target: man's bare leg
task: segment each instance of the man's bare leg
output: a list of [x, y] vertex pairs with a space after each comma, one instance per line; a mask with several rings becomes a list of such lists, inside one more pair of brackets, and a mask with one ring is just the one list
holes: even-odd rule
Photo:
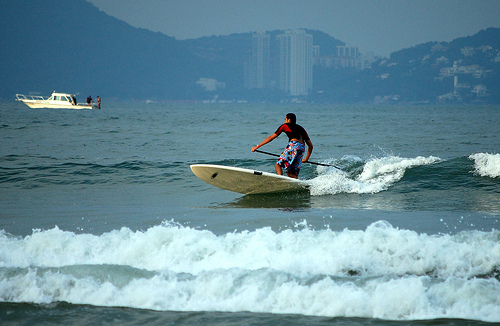
[[283, 175], [283, 172], [281, 166], [278, 164], [275, 165], [276, 173], [279, 175]]

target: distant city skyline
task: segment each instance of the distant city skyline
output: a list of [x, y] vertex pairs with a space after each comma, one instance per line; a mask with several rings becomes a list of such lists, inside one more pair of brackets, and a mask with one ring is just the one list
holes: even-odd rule
[[365, 53], [373, 51], [376, 55], [388, 56], [392, 52], [431, 41], [448, 42], [456, 38], [473, 35], [483, 29], [490, 27], [500, 27], [500, 0], [494, 0], [364, 0], [185, 0], [181, 1], [135, 0], [88, 0], [101, 10], [134, 26], [160, 32], [178, 39], [191, 39], [206, 36], [277, 30], [285, 30], [302, 28], [319, 30], [346, 43], [347, 46], [358, 47], [360, 52]]

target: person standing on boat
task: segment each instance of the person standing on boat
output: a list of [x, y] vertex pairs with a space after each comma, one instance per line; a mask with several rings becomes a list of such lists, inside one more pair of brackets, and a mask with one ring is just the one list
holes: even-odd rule
[[[266, 138], [256, 146], [252, 147], [252, 152], [275, 139], [283, 132], [285, 132], [289, 138], [289, 142], [287, 146], [280, 156], [275, 166], [276, 171], [278, 175], [283, 175], [283, 169], [285, 169], [289, 177], [297, 179], [301, 167], [301, 163], [309, 160], [313, 150], [313, 145], [305, 129], [296, 123], [296, 115], [292, 113], [288, 113], [285, 118], [285, 123], [279, 127], [274, 133]], [[303, 158], [305, 150], [305, 144], [307, 144], [308, 150], [305, 158]]]
[[97, 97], [98, 109], [101, 109], [101, 99], [98, 95]]
[[77, 101], [75, 96], [73, 94], [72, 98], [73, 102], [73, 105], [77, 105]]
[[90, 105], [90, 103], [94, 103], [94, 102], [91, 96], [89, 95], [87, 98], [87, 104]]

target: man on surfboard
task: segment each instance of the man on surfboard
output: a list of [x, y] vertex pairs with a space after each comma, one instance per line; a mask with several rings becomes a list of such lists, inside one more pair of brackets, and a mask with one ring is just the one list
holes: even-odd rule
[[[252, 147], [252, 152], [275, 139], [283, 132], [285, 132], [289, 138], [289, 142], [287, 146], [280, 156], [275, 166], [276, 171], [278, 175], [283, 175], [283, 169], [285, 169], [289, 177], [297, 179], [302, 162], [307, 162], [312, 154], [313, 145], [305, 129], [296, 123], [296, 116], [292, 113], [288, 113], [285, 118], [285, 123], [278, 128], [273, 134], [264, 139], [261, 143], [256, 146]], [[305, 150], [305, 144], [307, 144], [308, 150], [305, 158], [303, 158]]]

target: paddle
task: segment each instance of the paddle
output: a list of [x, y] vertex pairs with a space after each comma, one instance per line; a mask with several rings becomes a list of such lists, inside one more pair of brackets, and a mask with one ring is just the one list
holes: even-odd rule
[[[310, 164], [322, 166], [333, 167], [339, 170], [344, 171], [341, 168], [334, 165], [332, 165], [320, 163], [308, 161], [304, 163], [308, 163]], [[272, 153], [259, 150], [256, 149], [255, 152], [257, 152], [273, 156], [278, 157], [280, 157], [280, 155]]]

